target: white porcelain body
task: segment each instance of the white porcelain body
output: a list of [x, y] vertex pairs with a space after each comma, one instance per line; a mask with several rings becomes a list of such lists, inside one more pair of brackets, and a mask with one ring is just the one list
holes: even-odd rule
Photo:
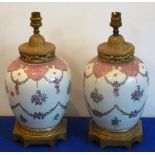
[[148, 88], [149, 82], [147, 69], [146, 68], [142, 61], [135, 57], [134, 60], [129, 63], [119, 64], [113, 64], [102, 62], [96, 57], [89, 62], [85, 67], [84, 80], [84, 94], [87, 104], [88, 109], [91, 116], [95, 123], [99, 126], [106, 129], [117, 132], [127, 130], [135, 126], [138, 121], [143, 113], [144, 107], [148, 94]]
[[57, 57], [50, 62], [41, 64], [28, 64], [23, 62], [19, 58], [11, 63], [7, 70], [6, 77], [6, 89], [9, 99], [11, 107], [18, 121], [26, 127], [39, 130], [51, 128], [55, 127], [61, 120], [64, 115], [67, 105], [69, 101], [70, 93], [71, 81], [71, 77], [70, 70], [67, 64], [63, 59]]

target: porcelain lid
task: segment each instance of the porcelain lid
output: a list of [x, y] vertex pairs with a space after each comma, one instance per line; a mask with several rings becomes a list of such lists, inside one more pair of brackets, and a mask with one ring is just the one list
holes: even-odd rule
[[46, 42], [43, 36], [39, 34], [39, 27], [42, 26], [42, 22], [41, 21], [42, 19], [40, 15], [40, 12], [32, 12], [30, 20], [31, 20], [30, 26], [31, 25], [34, 29], [34, 34], [30, 37], [29, 42], [24, 43], [19, 46], [20, 59], [24, 61], [24, 62], [31, 63], [44, 63], [50, 61], [54, 58], [55, 54], [55, 50], [56, 48], [54, 44], [52, 43]]
[[122, 26], [121, 17], [121, 13], [119, 12], [112, 13], [112, 14], [110, 26], [113, 27], [113, 35], [112, 35], [109, 37], [108, 42], [101, 43], [98, 47], [97, 49], [98, 51], [98, 57], [103, 61], [105, 61], [113, 63], [118, 63], [127, 62], [133, 59], [134, 55], [134, 49], [135, 49], [134, 45], [130, 43], [125, 41], [123, 36], [119, 34], [119, 32], [118, 28]]

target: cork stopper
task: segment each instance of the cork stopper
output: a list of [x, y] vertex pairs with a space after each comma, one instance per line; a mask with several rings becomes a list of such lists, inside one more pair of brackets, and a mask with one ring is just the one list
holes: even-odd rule
[[30, 26], [32, 26], [34, 30], [33, 29], [34, 34], [30, 37], [29, 42], [24, 43], [19, 46], [20, 59], [24, 61], [24, 62], [31, 63], [43, 63], [51, 61], [54, 58], [55, 54], [55, 48], [56, 48], [54, 44], [45, 41], [45, 40], [43, 36], [38, 33], [40, 33], [39, 29], [42, 25], [42, 21], [41, 23], [42, 17], [40, 16], [40, 12], [32, 12], [31, 15], [30, 19], [31, 21]]
[[119, 12], [112, 12], [110, 25], [113, 29], [113, 34], [109, 37], [108, 42], [101, 43], [98, 47], [97, 49], [98, 51], [98, 57], [103, 61], [109, 62], [112, 63], [120, 63], [127, 62], [131, 61], [134, 57], [134, 45], [130, 43], [125, 41], [123, 36], [119, 34], [119, 27], [123, 26], [122, 25], [121, 17], [121, 13]]

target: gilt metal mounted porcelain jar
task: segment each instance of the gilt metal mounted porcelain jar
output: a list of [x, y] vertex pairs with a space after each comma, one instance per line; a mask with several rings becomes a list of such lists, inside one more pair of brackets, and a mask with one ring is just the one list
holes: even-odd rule
[[38, 130], [53, 128], [58, 125], [64, 115], [67, 105], [69, 101], [71, 84], [71, 79], [70, 70], [67, 63], [61, 58], [55, 55], [55, 45], [51, 43], [45, 41], [44, 37], [39, 34], [39, 27], [42, 25], [41, 20], [42, 19], [39, 12], [33, 12], [31, 18], [31, 25], [34, 29], [34, 34], [30, 37], [29, 42], [20, 45], [19, 47], [20, 57], [15, 60], [8, 66], [6, 76], [6, 88], [12, 110], [20, 124], [28, 128]]
[[118, 27], [122, 26], [121, 19], [121, 13], [117, 12], [112, 14], [111, 22], [110, 24], [113, 28], [113, 35], [109, 36], [108, 42], [102, 43], [97, 48], [98, 52], [98, 56], [89, 61], [85, 68], [84, 77], [84, 94], [88, 109], [91, 116], [93, 120], [97, 126], [106, 129], [110, 131], [119, 132], [125, 131], [132, 128], [136, 125], [140, 118], [143, 112], [144, 108], [148, 95], [149, 80], [148, 76], [148, 72], [143, 62], [138, 58], [134, 56], [134, 46], [130, 43], [125, 41], [123, 36], [119, 34]]

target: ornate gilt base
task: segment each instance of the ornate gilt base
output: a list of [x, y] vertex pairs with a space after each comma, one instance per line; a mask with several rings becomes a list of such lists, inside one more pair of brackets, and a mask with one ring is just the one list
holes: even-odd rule
[[13, 138], [16, 142], [17, 141], [23, 142], [24, 147], [28, 147], [30, 145], [45, 145], [54, 146], [56, 141], [61, 140], [66, 140], [67, 130], [67, 119], [62, 119], [62, 120], [55, 128], [44, 130], [34, 130], [26, 128], [23, 126], [17, 121], [16, 120], [15, 125], [13, 131]]
[[129, 149], [131, 148], [133, 143], [137, 142], [142, 143], [143, 138], [142, 123], [140, 120], [135, 127], [127, 131], [121, 132], [111, 132], [105, 129], [103, 129], [97, 126], [96, 125], [92, 120], [90, 120], [89, 127], [89, 140], [90, 142], [95, 141], [99, 142], [101, 148], [103, 148], [111, 146], [123, 146]]

